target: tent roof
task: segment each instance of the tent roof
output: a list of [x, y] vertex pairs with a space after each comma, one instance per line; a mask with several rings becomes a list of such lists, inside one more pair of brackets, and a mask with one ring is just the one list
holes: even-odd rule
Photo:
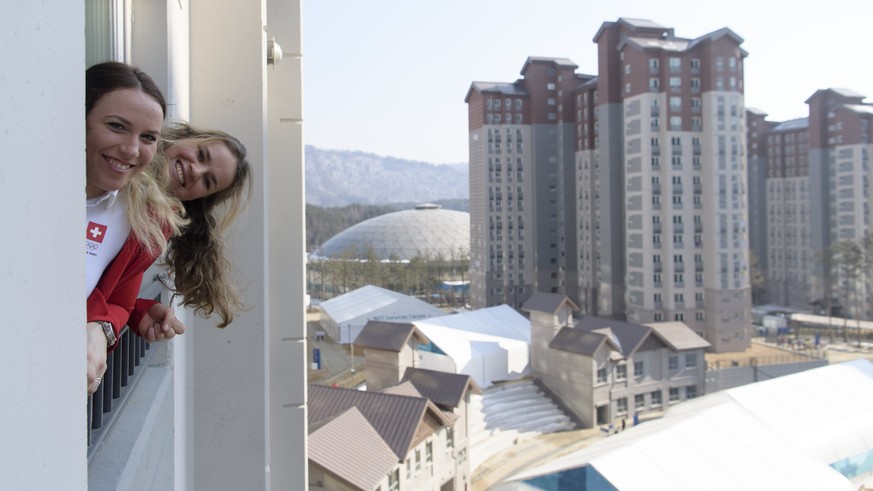
[[645, 423], [514, 477], [520, 479], [552, 474], [590, 464], [615, 487], [623, 490], [650, 489], [652, 481], [670, 489], [737, 489], [850, 490], [856, 488], [831, 465], [844, 459], [870, 452], [873, 445], [873, 421], [869, 416], [869, 408], [873, 406], [873, 362], [863, 359], [803, 372], [718, 392], [675, 405], [663, 418]]
[[[508, 352], [523, 352], [526, 361], [529, 356], [530, 334], [530, 321], [506, 304], [487, 308], [445, 316], [413, 321], [414, 325], [435, 345], [453, 360], [458, 367], [464, 367], [475, 358], [488, 360], [492, 354], [501, 357]], [[480, 387], [487, 387], [494, 380], [483, 380], [482, 374], [473, 374], [474, 379]]]
[[446, 315], [443, 311], [423, 301], [413, 297], [371, 285], [367, 285], [356, 290], [325, 301], [320, 304], [321, 309], [327, 314], [338, 324], [342, 324], [352, 320], [372, 313], [380, 309], [391, 306], [395, 307], [399, 304], [407, 304], [412, 308], [419, 310], [424, 314], [436, 316]]

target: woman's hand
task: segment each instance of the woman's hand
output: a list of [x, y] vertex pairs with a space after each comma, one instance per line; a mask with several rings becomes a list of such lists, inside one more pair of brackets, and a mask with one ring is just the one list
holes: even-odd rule
[[107, 339], [101, 324], [94, 322], [89, 322], [86, 326], [87, 340], [86, 344], [87, 352], [87, 387], [89, 395], [94, 393], [98, 389], [107, 367]]
[[174, 310], [164, 304], [158, 303], [151, 306], [147, 314], [143, 316], [137, 328], [138, 334], [149, 343], [172, 339], [175, 335], [185, 333], [185, 326], [180, 321], [176, 319]]

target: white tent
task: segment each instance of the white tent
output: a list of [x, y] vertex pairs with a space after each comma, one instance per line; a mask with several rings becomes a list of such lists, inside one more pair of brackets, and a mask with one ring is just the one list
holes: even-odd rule
[[419, 350], [420, 367], [430, 369], [470, 375], [481, 388], [489, 387], [493, 381], [511, 379], [527, 372], [529, 368], [530, 321], [506, 304], [474, 311], [412, 322], [437, 348], [432, 352]]
[[354, 341], [367, 322], [372, 320], [409, 323], [415, 320], [447, 315], [444, 311], [416, 298], [372, 285], [368, 285], [321, 303], [321, 323], [330, 337], [343, 345], [348, 343], [350, 338]]
[[824, 367], [731, 389], [681, 403], [671, 408], [663, 418], [646, 423], [513, 477], [514, 482], [495, 489], [530, 489], [519, 481], [562, 473], [588, 465], [618, 490], [680, 489], [734, 490], [739, 489], [854, 490], [862, 483], [869, 483], [873, 478], [873, 423], [869, 411], [873, 404], [873, 362], [862, 360]]

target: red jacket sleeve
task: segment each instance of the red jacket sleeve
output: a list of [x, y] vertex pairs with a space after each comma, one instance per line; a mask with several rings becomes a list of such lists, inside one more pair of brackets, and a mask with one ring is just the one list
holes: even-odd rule
[[111, 321], [117, 337], [128, 321], [141, 286], [143, 274], [156, 258], [143, 249], [135, 238], [129, 236], [121, 250], [112, 262], [107, 267], [87, 301], [87, 322], [98, 321]]

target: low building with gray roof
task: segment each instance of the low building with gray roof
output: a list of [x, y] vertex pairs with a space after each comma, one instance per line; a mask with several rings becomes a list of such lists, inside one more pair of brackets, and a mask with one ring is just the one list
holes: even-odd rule
[[573, 320], [574, 305], [554, 294], [534, 294], [524, 306], [531, 316], [531, 355], [533, 374], [548, 388], [588, 427], [611, 424], [622, 419], [660, 412], [671, 404], [704, 394], [704, 353], [711, 345], [682, 322], [672, 322], [643, 325], [605, 318], [587, 316]]

